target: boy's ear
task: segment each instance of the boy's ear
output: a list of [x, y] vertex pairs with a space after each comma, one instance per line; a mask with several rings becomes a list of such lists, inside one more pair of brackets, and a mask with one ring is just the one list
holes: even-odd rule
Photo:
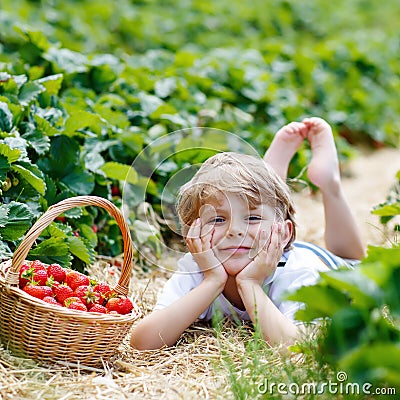
[[284, 227], [282, 231], [282, 240], [284, 241], [285, 245], [288, 243], [292, 236], [293, 232], [293, 225], [292, 221], [288, 220], [285, 220], [283, 224], [284, 224]]

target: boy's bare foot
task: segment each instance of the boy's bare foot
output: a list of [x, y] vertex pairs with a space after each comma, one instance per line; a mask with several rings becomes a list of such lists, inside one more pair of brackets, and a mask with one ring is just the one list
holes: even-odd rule
[[283, 127], [276, 133], [274, 138], [264, 157], [264, 161], [268, 163], [282, 179], [286, 180], [289, 163], [296, 152], [301, 145], [309, 129], [309, 128], [304, 122], [292, 122]]
[[338, 158], [331, 128], [329, 124], [323, 119], [316, 117], [303, 119], [303, 123], [307, 128], [307, 133], [306, 135], [311, 147], [312, 153], [312, 158], [308, 168], [308, 177], [313, 184], [320, 188], [322, 192], [332, 190], [336, 190], [340, 182], [340, 174]]

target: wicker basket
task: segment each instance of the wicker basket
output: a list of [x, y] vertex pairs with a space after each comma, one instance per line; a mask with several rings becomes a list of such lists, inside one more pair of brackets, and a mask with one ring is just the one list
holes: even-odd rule
[[46, 303], [27, 294], [18, 288], [19, 270], [31, 247], [40, 234], [57, 216], [74, 207], [91, 205], [106, 209], [119, 225], [123, 236], [124, 244], [124, 257], [120, 279], [114, 290], [121, 295], [127, 295], [128, 291], [132, 264], [132, 244], [129, 229], [120, 211], [110, 202], [102, 198], [93, 196], [80, 196], [64, 200], [50, 207], [37, 221], [28, 232], [16, 251], [12, 259], [0, 264], [0, 339], [4, 346], [17, 356], [31, 358], [40, 363], [53, 363], [59, 361], [74, 363], [90, 366], [101, 366], [103, 361], [107, 361], [115, 352], [122, 341], [129, 331], [134, 321], [140, 317], [140, 311], [135, 303], [131, 314], [123, 315], [102, 314], [76, 311]]

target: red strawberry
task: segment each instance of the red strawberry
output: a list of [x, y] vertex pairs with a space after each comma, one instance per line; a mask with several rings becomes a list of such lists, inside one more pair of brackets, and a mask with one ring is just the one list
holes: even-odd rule
[[104, 314], [108, 312], [107, 311], [106, 307], [103, 306], [99, 304], [96, 304], [92, 306], [89, 310], [89, 312], [93, 312], [104, 313]]
[[90, 308], [93, 304], [99, 304], [103, 301], [102, 300], [100, 293], [94, 292], [93, 288], [91, 286], [81, 285], [76, 288], [74, 292], [75, 296], [79, 297], [86, 306]]
[[88, 311], [86, 306], [81, 302], [73, 302], [66, 308], [77, 310], [84, 311]]
[[45, 263], [44, 265], [41, 261], [37, 260], [33, 260], [31, 264], [31, 268], [34, 268], [35, 271], [40, 270], [44, 270], [46, 271]]
[[64, 304], [67, 308], [71, 303], [75, 302], [79, 302], [83, 304], [80, 298], [76, 296], [73, 295], [64, 300]]
[[63, 305], [59, 303], [56, 299], [51, 296], [45, 296], [42, 300], [46, 302], [47, 303], [59, 306], [61, 306]]
[[52, 289], [47, 286], [42, 286], [28, 283], [23, 289], [23, 291], [32, 296], [36, 298], [42, 299], [47, 296], [51, 296], [52, 294]]
[[20, 269], [20, 273], [19, 288], [23, 288], [28, 282], [33, 281], [39, 282], [41, 285], [45, 285], [47, 281], [44, 281], [44, 276], [43, 272], [38, 272], [42, 271], [46, 272], [46, 269], [43, 263], [38, 260], [31, 262], [28, 261], [23, 264]]
[[46, 285], [46, 284], [48, 277], [47, 272], [44, 270], [41, 269], [33, 271], [32, 280], [32, 281], [37, 283], [37, 284], [42, 286]]
[[87, 311], [87, 307], [83, 304], [79, 297], [70, 297], [65, 300], [65, 306], [70, 309], [80, 310], [85, 311]]
[[112, 295], [113, 293], [113, 291], [108, 284], [103, 282], [100, 282], [96, 285], [95, 285], [93, 290], [101, 295], [102, 298], [107, 301]]
[[54, 294], [57, 301], [63, 304], [66, 299], [72, 296], [73, 296], [73, 290], [68, 286], [64, 284], [54, 284], [52, 288]]
[[52, 263], [54, 264], [49, 265], [48, 270], [47, 268], [47, 273], [49, 277], [53, 277], [54, 281], [60, 282], [61, 283], [65, 281], [66, 275], [65, 270], [58, 264]]
[[28, 283], [30, 279], [30, 275], [26, 277], [25, 278], [26, 274], [25, 272], [31, 268], [30, 266], [31, 262], [27, 261], [23, 263], [20, 269], [19, 278], [19, 286], [21, 290], [27, 283]]
[[126, 297], [116, 297], [108, 300], [106, 307], [109, 313], [112, 311], [116, 311], [119, 314], [128, 314], [133, 309], [133, 305], [130, 299]]
[[90, 282], [89, 278], [85, 275], [79, 272], [75, 271], [70, 271], [66, 273], [66, 277], [65, 281], [69, 287], [70, 286], [74, 291], [78, 286], [86, 285], [87, 287], [90, 283]]

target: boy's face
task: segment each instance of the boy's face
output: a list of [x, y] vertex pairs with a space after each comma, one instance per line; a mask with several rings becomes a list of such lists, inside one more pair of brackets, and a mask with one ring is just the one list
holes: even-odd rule
[[233, 193], [221, 193], [216, 196], [215, 200], [203, 206], [200, 211], [200, 215], [202, 226], [202, 236], [214, 229], [211, 241], [211, 246], [215, 255], [224, 267], [229, 275], [234, 276], [242, 270], [245, 266], [249, 264], [258, 252], [258, 240], [257, 236], [261, 229], [266, 229], [269, 233], [276, 218], [275, 209], [267, 205], [260, 205], [255, 208], [251, 209], [245, 198]]

